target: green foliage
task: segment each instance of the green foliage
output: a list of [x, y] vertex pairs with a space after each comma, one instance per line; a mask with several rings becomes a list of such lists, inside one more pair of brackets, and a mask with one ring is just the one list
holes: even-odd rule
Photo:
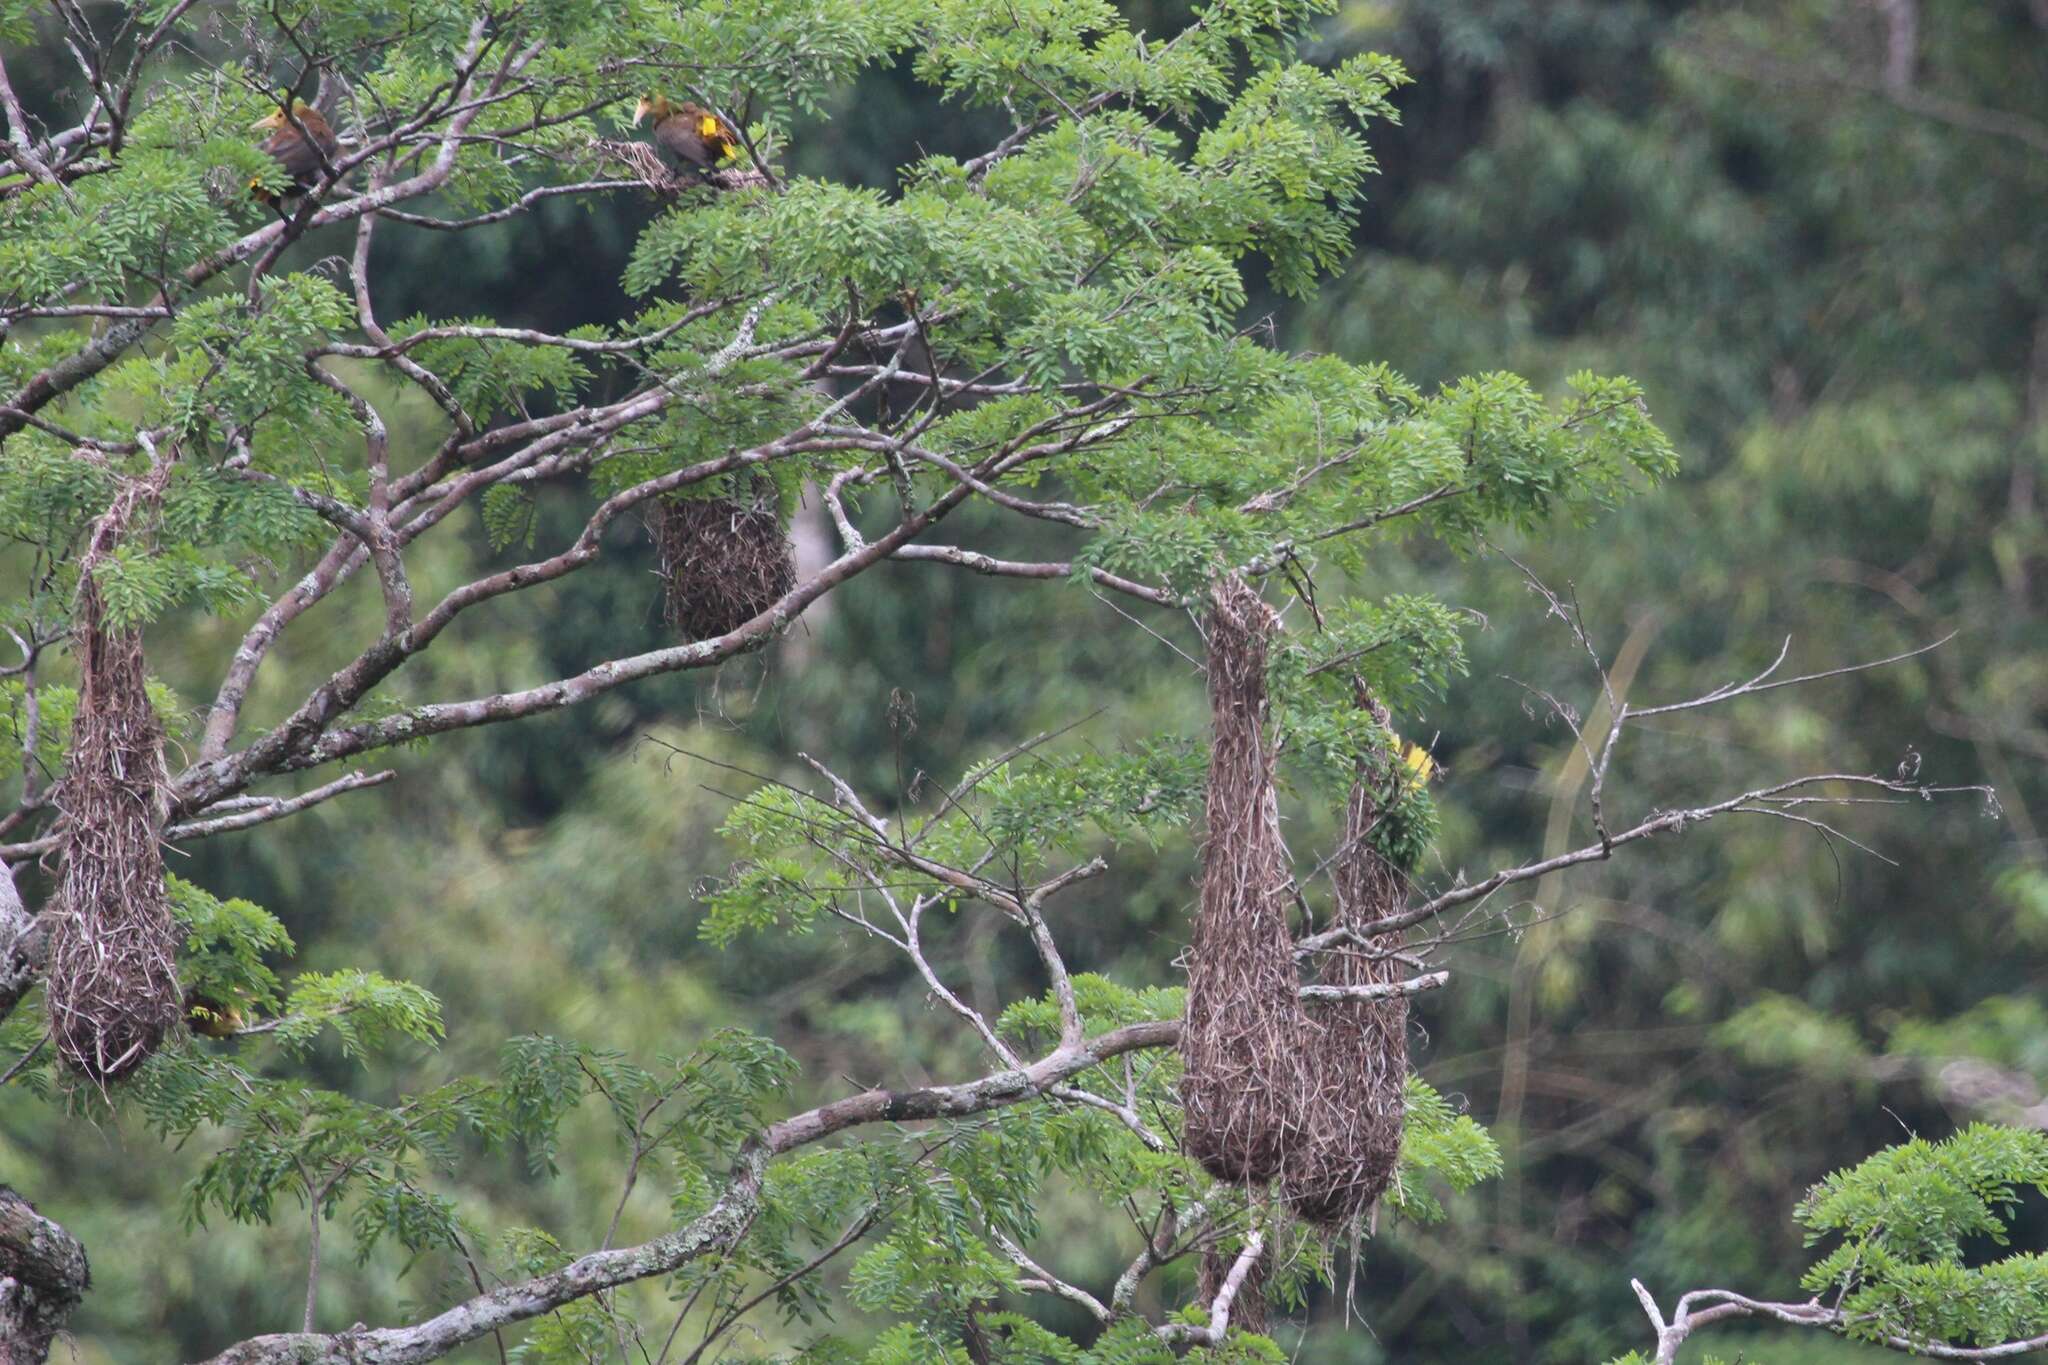
[[143, 550], [124, 544], [94, 566], [93, 577], [105, 607], [104, 619], [109, 630], [135, 629], [160, 618], [173, 607], [189, 599], [208, 612], [226, 612], [258, 600], [256, 589], [246, 574], [231, 566], [210, 562], [191, 548], [181, 547], [169, 552]]
[[58, 537], [74, 537], [105, 505], [113, 485], [109, 471], [95, 463], [73, 457], [67, 449], [37, 434], [0, 446], [0, 537], [31, 546], [55, 542]]
[[353, 308], [344, 294], [329, 281], [309, 274], [294, 274], [272, 281], [254, 301], [226, 294], [205, 298], [181, 312], [171, 329], [175, 360], [148, 372], [161, 387], [160, 400], [175, 429], [182, 434], [208, 422], [231, 429], [251, 427], [263, 419], [294, 420], [333, 410], [336, 396], [307, 376], [306, 350], [354, 321]]
[[18, 679], [0, 679], [0, 778], [12, 778], [32, 765], [40, 780], [53, 780], [63, 769], [63, 756], [77, 704], [77, 688], [58, 684], [40, 684], [36, 691], [37, 723], [33, 756], [26, 751], [30, 740], [26, 686]]
[[[709, 462], [750, 461], [678, 495], [741, 495], [766, 476], [785, 514], [839, 476], [860, 526], [956, 495], [958, 464], [1001, 493], [1079, 510], [1002, 534], [1075, 568], [1059, 608], [1087, 606], [1094, 567], [1141, 580], [1192, 607], [1226, 569], [1306, 599], [1273, 663], [1274, 720], [1306, 826], [1364, 770], [1389, 793], [1380, 849], [1413, 869], [1439, 833], [1437, 802], [1354, 694], [1361, 683], [1409, 732], [1467, 669], [1466, 616], [1408, 580], [1410, 564], [1611, 506], [1675, 468], [1634, 381], [1594, 373], [1624, 347], [1545, 368], [1544, 390], [1505, 372], [1419, 385], [1380, 361], [1286, 354], [1256, 320], [1275, 294], [1309, 300], [1351, 253], [1408, 69], [1386, 54], [1329, 55], [1351, 19], [1333, 0], [1210, 0], [1179, 25], [1097, 0], [766, 0], [751, 5], [550, 0], [491, 17], [483, 71], [518, 72], [515, 95], [465, 103], [457, 137], [445, 93], [476, 16], [445, 0], [230, 4], [148, 12], [174, 39], [122, 129], [64, 189], [16, 184], [0, 194], [0, 301], [53, 305], [0, 337], [0, 377], [12, 391], [97, 345], [163, 292], [166, 317], [0, 446], [0, 536], [27, 567], [0, 620], [48, 639], [66, 623], [81, 531], [156, 450], [177, 452], [158, 525], [97, 570], [113, 622], [145, 628], [167, 678], [211, 681], [256, 614], [395, 485], [418, 493], [398, 524], [419, 625], [457, 573], [503, 568], [604, 499]], [[832, 919], [895, 934], [886, 896], [923, 904], [942, 976], [967, 966], [996, 1038], [862, 1037], [861, 1079], [970, 1075], [1056, 1044], [1058, 999], [1002, 989], [1040, 966], [977, 937], [1000, 914], [977, 900], [1118, 855], [1115, 890], [1077, 901], [1074, 997], [1089, 1034], [1180, 1013], [1169, 969], [1206, 765], [1191, 711], [1146, 715], [1122, 658], [1062, 694], [1102, 695], [1135, 730], [1004, 747], [1056, 701], [1002, 678], [992, 725], [943, 742], [986, 757], [946, 791], [912, 771], [877, 829], [838, 798], [767, 785], [736, 803], [723, 829], [731, 851], [694, 927], [727, 956], [716, 971], [676, 928], [707, 841], [639, 809], [587, 826], [573, 891], [499, 897], [493, 924], [533, 926], [544, 953], [439, 923], [459, 865], [500, 890], [535, 832], [493, 823], [523, 798], [522, 822], [586, 794], [571, 777], [538, 798], [517, 780], [675, 704], [613, 696], [552, 739], [477, 742], [475, 824], [427, 811], [404, 833], [338, 822], [288, 861], [210, 862], [173, 884], [185, 983], [258, 1029], [225, 1044], [174, 1044], [120, 1097], [202, 1166], [185, 1193], [188, 1219], [256, 1224], [345, 1217], [371, 1266], [452, 1250], [459, 1277], [548, 1273], [596, 1240], [587, 1212], [661, 1230], [704, 1214], [763, 1125], [834, 1091], [840, 1077], [740, 1028], [714, 1030], [688, 1055], [648, 1059], [646, 1018], [727, 1019], [756, 984], [814, 963], [813, 994], [754, 1005], [830, 1057], [829, 1019], [888, 1017], [863, 954], [805, 936]], [[1172, 1143], [1179, 1058], [1153, 1048], [1000, 1111], [808, 1148], [771, 1163], [745, 1236], [649, 1289], [711, 1320], [751, 1301], [814, 1333], [838, 1305], [878, 1318], [814, 1340], [800, 1359], [960, 1360], [970, 1317], [1008, 1359], [1136, 1365], [1182, 1358], [1133, 1314], [1087, 1344], [1015, 1308], [1023, 1277], [1006, 1245], [1069, 1241], [1077, 1203], [1153, 1221], [1200, 1201], [1238, 1227], [1256, 1201], [1213, 1185]], [[523, 600], [547, 605], [446, 634], [424, 660], [365, 571], [271, 658], [238, 739], [278, 751], [278, 772], [318, 762], [316, 728], [374, 724], [415, 706], [582, 672], [624, 655], [646, 585], [628, 535], [607, 535], [599, 572]], [[383, 216], [359, 281], [341, 227], [273, 257], [274, 215], [247, 188], [288, 188], [246, 126], [310, 67], [335, 78], [348, 148], [366, 146], [422, 109], [418, 141], [360, 164], [326, 204], [447, 164], [449, 181]], [[758, 188], [687, 188], [643, 213], [639, 192], [595, 193], [591, 137], [621, 135], [632, 99], [653, 91], [727, 110], [774, 173]], [[1969, 425], [1968, 472], [1991, 472], [2014, 394], [1982, 387], [1921, 416], [1911, 389], [1875, 392], [1797, 434], [1883, 466], [1883, 489], [1909, 488], [1914, 445]], [[1490, 1137], [1416, 1077], [1392, 1213], [1425, 1224], [1502, 1164]], [[510, 1349], [535, 1362], [625, 1354], [651, 1304], [626, 1290], [552, 1312]], [[31, 746], [23, 682], [0, 677], [0, 777], [59, 774], [76, 698], [51, 652]], [[823, 149], [869, 136], [891, 66], [940, 95], [891, 184], [862, 184]], [[636, 302], [617, 320], [584, 274], [568, 319], [548, 319], [541, 286], [564, 267], [511, 252], [563, 223]], [[988, 390], [898, 385], [835, 404], [886, 353], [863, 338], [812, 367], [854, 325], [918, 324], [897, 359]], [[460, 273], [389, 267], [422, 216], [494, 218]], [[1303, 1308], [1333, 1285], [1333, 1254], [1276, 1226], [1275, 1299]], [[930, 688], [968, 618], [919, 593], [898, 592]], [[829, 723], [851, 722], [874, 654], [831, 635]], [[440, 996], [348, 963], [448, 951], [450, 1051]], [[328, 970], [281, 976], [285, 921], [221, 890], [253, 880]], [[404, 885], [421, 898], [400, 929], [349, 912]], [[379, 691], [350, 691], [364, 623], [374, 660], [407, 665]], [[1240, 1332], [1196, 1360], [1278, 1362], [1279, 1347]], [[504, 1019], [495, 1077], [454, 1079], [485, 1055], [465, 1033]], [[891, 470], [864, 432], [895, 420], [919, 433]], [[1539, 119], [1522, 153], [1614, 129]], [[633, 392], [646, 416], [595, 433], [589, 410]], [[759, 692], [793, 732], [822, 722], [782, 703], [780, 670]], [[632, 1047], [537, 1036], [535, 1018], [571, 1033], [590, 1023]], [[966, 162], [961, 127], [1004, 139], [1001, 156]], [[439, 836], [429, 875], [387, 852]], [[1691, 241], [1724, 244], [1736, 211], [1725, 202]], [[482, 261], [497, 262], [485, 298], [451, 298]], [[390, 346], [358, 310], [373, 295], [395, 315]], [[182, 720], [203, 704], [154, 686], [159, 711]], [[845, 1280], [813, 1264], [845, 1241]], [[32, 31], [0, 0], [0, 37]], [[249, 47], [216, 73], [224, 33]], [[903, 868], [878, 839], [930, 860]], [[1754, 463], [1786, 453], [1759, 433]]]
[[531, 550], [538, 525], [533, 498], [527, 490], [507, 485], [498, 485], [487, 490], [480, 504], [480, 515], [486, 535], [493, 549], [501, 550], [515, 545]]
[[1480, 1124], [1457, 1110], [1418, 1075], [1411, 1073], [1406, 1079], [1404, 1097], [1404, 1124], [1400, 1164], [1395, 1181], [1383, 1199], [1393, 1214], [1426, 1223], [1440, 1221], [1446, 1216], [1444, 1207], [1428, 1188], [1432, 1178], [1458, 1193], [1501, 1174], [1503, 1161], [1498, 1147]]
[[2037, 1253], [2009, 1253], [1983, 1264], [1966, 1265], [1966, 1250], [1973, 1245], [2007, 1246], [2007, 1230], [2026, 1188], [2048, 1197], [2048, 1133], [1975, 1124], [1939, 1143], [1915, 1138], [1832, 1175], [1811, 1190], [1795, 1211], [1810, 1244], [1839, 1239], [1838, 1244], [1803, 1276], [1802, 1287], [1840, 1303], [1851, 1337], [1985, 1346], [2029, 1338], [2048, 1330], [2048, 1259]]
[[465, 1080], [408, 1098], [396, 1108], [382, 1108], [298, 1084], [243, 1078], [247, 1089], [218, 1087], [222, 1101], [209, 1118], [226, 1130], [227, 1144], [210, 1158], [186, 1191], [185, 1217], [200, 1227], [212, 1211], [239, 1222], [270, 1222], [286, 1197], [320, 1218], [330, 1217], [352, 1203], [351, 1225], [359, 1257], [367, 1258], [387, 1236], [411, 1253], [454, 1246], [461, 1231], [453, 1200], [421, 1187], [430, 1172], [453, 1170], [467, 1142], [493, 1143], [503, 1137], [503, 1125], [491, 1088]]
[[172, 910], [186, 937], [179, 958], [179, 979], [188, 991], [223, 1007], [245, 1006], [268, 1013], [280, 1006], [280, 982], [266, 956], [293, 954], [295, 946], [282, 924], [264, 909], [240, 898], [221, 899], [174, 875], [165, 879]]
[[[1123, 754], [1034, 755], [1028, 760], [1006, 758], [976, 766], [949, 792], [930, 792], [930, 812], [919, 821], [909, 840], [938, 862], [972, 860], [981, 850], [998, 849], [1017, 875], [1033, 878], [1054, 871], [1057, 858], [1129, 841], [1151, 843], [1186, 825], [1201, 798], [1204, 758], [1188, 743], [1167, 739], [1142, 744]], [[745, 933], [783, 924], [807, 933], [824, 913], [849, 913], [877, 865], [873, 831], [835, 804], [790, 787], [768, 785], [737, 804], [721, 830], [735, 850], [731, 871], [707, 895], [700, 934], [721, 947]], [[965, 893], [934, 875], [890, 870], [889, 880], [909, 892], [934, 895], [955, 909]]]
[[[411, 348], [418, 362], [444, 379], [463, 408], [480, 416], [495, 416], [518, 409], [530, 398], [549, 393], [559, 401], [570, 401], [589, 376], [586, 367], [569, 351], [480, 338], [453, 337], [424, 340]], [[391, 334], [400, 342], [431, 327], [488, 328], [495, 324], [488, 318], [456, 319], [438, 323], [416, 316], [398, 323]]]
[[439, 1001], [418, 986], [388, 979], [373, 971], [343, 969], [328, 973], [308, 972], [295, 977], [284, 1004], [284, 1015], [277, 1032], [278, 1040], [289, 1049], [304, 1051], [326, 1030], [331, 1030], [345, 1056], [359, 1057], [400, 1037], [419, 1043], [434, 1043], [443, 1033]]

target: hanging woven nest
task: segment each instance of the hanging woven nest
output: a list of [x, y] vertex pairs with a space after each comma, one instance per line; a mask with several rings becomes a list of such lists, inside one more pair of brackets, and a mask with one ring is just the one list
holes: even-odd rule
[[1242, 578], [1221, 579], [1212, 593], [1208, 662], [1213, 734], [1200, 905], [1189, 956], [1186, 1012], [1180, 1047], [1185, 1071], [1179, 1088], [1185, 1112], [1183, 1146], [1213, 1177], [1230, 1183], [1260, 1183], [1273, 1179], [1301, 1140], [1298, 1124], [1298, 1042], [1303, 1024], [1287, 916], [1291, 890], [1289, 859], [1279, 830], [1272, 749], [1267, 734], [1266, 665], [1274, 614]]
[[767, 477], [755, 476], [737, 496], [661, 498], [650, 507], [646, 521], [656, 548], [667, 624], [687, 643], [723, 636], [768, 609], [791, 589], [796, 579], [793, 548], [779, 514], [775, 485]]
[[[1391, 1183], [1401, 1147], [1407, 1054], [1408, 999], [1398, 996], [1380, 999], [1315, 1002], [1307, 1012], [1301, 1054], [1304, 1085], [1300, 1145], [1288, 1154], [1281, 1187], [1292, 1210], [1305, 1220], [1325, 1226], [1344, 1224], [1368, 1207]], [[1383, 765], [1361, 764], [1349, 797], [1339, 853], [1332, 866], [1336, 926], [1356, 929], [1386, 916], [1401, 904], [1404, 877], [1376, 847], [1373, 835], [1395, 784], [1409, 779], [1408, 769], [1396, 762]], [[1348, 986], [1388, 983], [1399, 976], [1399, 962], [1391, 956], [1400, 935], [1386, 934], [1338, 945], [1321, 957], [1318, 979], [1322, 984]]]
[[95, 527], [81, 564], [72, 638], [82, 677], [66, 770], [53, 796], [62, 819], [52, 937], [46, 979], [50, 1024], [56, 1051], [68, 1069], [102, 1086], [131, 1072], [151, 1055], [182, 1014], [174, 960], [180, 940], [167, 897], [159, 837], [169, 806], [163, 729], [150, 703], [139, 630], [110, 628], [94, 572], [139, 519], [154, 511], [161, 482], [139, 482], [126, 487]]

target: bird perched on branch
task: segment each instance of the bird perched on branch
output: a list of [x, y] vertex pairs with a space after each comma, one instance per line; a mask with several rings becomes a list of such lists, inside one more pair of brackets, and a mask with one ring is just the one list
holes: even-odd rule
[[[294, 101], [289, 117], [281, 107], [253, 125], [256, 130], [270, 132], [259, 148], [274, 159], [289, 178], [292, 192], [303, 193], [319, 181], [324, 163], [338, 152], [339, 140], [325, 119], [316, 108], [302, 101]], [[288, 195], [268, 190], [257, 180], [251, 180], [251, 190], [255, 196], [276, 208]]]
[[215, 1039], [233, 1038], [243, 1025], [243, 1016], [235, 1004], [214, 999], [196, 990], [187, 993], [184, 1002], [186, 1022], [191, 1031], [198, 1035]]
[[741, 146], [738, 135], [731, 125], [710, 110], [692, 102], [673, 104], [663, 96], [649, 95], [638, 100], [633, 121], [635, 128], [651, 116], [653, 137], [663, 148], [699, 169], [709, 169], [733, 154]]
[[[312, 105], [295, 100], [288, 118], [282, 107], [256, 123], [253, 128], [270, 132], [260, 149], [275, 159], [290, 179], [294, 191], [302, 194], [319, 181], [324, 163], [334, 156], [339, 147], [339, 140], [323, 116]], [[259, 180], [251, 180], [251, 191], [259, 199], [275, 208], [280, 207], [285, 196], [266, 189]]]
[[1922, 766], [1922, 756], [1913, 745], [1909, 744], [1906, 749], [1906, 753], [1897, 766], [1897, 780], [1902, 783], [1910, 783], [1917, 779]]
[[1435, 773], [1436, 765], [1433, 756], [1421, 746], [1413, 744], [1402, 744], [1397, 738], [1397, 745], [1401, 750], [1402, 763], [1409, 773], [1408, 784], [1411, 789], [1419, 789], [1426, 786]]

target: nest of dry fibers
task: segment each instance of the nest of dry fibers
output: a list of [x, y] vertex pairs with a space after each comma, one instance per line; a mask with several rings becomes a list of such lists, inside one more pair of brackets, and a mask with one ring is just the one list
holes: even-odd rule
[[666, 623], [687, 643], [723, 636], [768, 609], [791, 589], [796, 578], [793, 549], [778, 512], [772, 481], [756, 477], [743, 496], [659, 499], [646, 517], [657, 552]]
[[[1325, 1226], [1343, 1224], [1368, 1207], [1391, 1182], [1400, 1154], [1407, 1055], [1408, 1000], [1403, 996], [1315, 1003], [1306, 1013], [1300, 1060], [1303, 1088], [1299, 1144], [1289, 1155], [1280, 1181], [1288, 1205], [1302, 1219]], [[1371, 844], [1370, 836], [1383, 811], [1371, 785], [1375, 775], [1362, 766], [1349, 794], [1340, 852], [1332, 867], [1336, 924], [1356, 930], [1394, 911], [1402, 896], [1402, 875]], [[1397, 936], [1387, 934], [1340, 944], [1322, 957], [1317, 980], [1328, 985], [1359, 986], [1391, 982], [1397, 978], [1399, 963], [1391, 956]]]
[[767, 177], [751, 166], [734, 166], [721, 169], [673, 169], [653, 146], [641, 142], [599, 139], [591, 143], [593, 151], [659, 193], [672, 195], [696, 185], [707, 185], [722, 192], [768, 185]]
[[181, 1015], [174, 961], [179, 939], [167, 896], [159, 836], [168, 808], [163, 729], [147, 697], [145, 664], [138, 630], [109, 628], [94, 569], [111, 553], [141, 509], [154, 506], [158, 488], [148, 483], [127, 487], [95, 527], [81, 567], [72, 638], [82, 677], [66, 771], [54, 794], [63, 825], [54, 905], [57, 911], [46, 976], [51, 1032], [58, 1055], [71, 1071], [103, 1085], [127, 1074], [150, 1056]]
[[1204, 847], [1200, 904], [1189, 955], [1186, 1011], [1180, 1046], [1185, 1068], [1180, 1090], [1185, 1112], [1183, 1148], [1218, 1180], [1239, 1184], [1273, 1180], [1300, 1144], [1297, 1055], [1303, 1023], [1286, 912], [1291, 899], [1290, 866], [1278, 823], [1273, 754], [1267, 735], [1266, 664], [1274, 616], [1252, 588], [1235, 576], [1220, 580], [1213, 590], [1208, 657], [1213, 743], [1206, 798], [1207, 840]]

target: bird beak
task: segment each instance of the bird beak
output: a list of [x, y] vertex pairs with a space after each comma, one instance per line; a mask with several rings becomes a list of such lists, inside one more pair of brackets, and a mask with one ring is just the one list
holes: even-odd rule
[[649, 107], [646, 101], [642, 100], [637, 104], [632, 122], [632, 126], [636, 128], [641, 125], [649, 111]]

